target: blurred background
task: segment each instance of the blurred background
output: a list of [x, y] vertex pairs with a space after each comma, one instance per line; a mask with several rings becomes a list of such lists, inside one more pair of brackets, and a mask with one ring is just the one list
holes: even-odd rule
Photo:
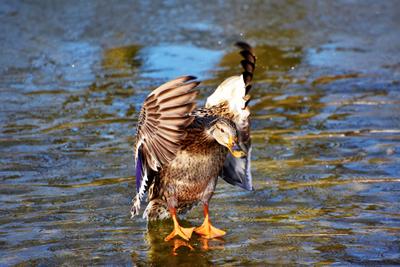
[[[18, 1], [0, 1], [0, 265], [162, 265], [169, 264], [190, 266], [227, 265], [307, 264], [320, 265], [400, 265], [400, 1], [342, 1], [212, 1]], [[134, 194], [133, 144], [138, 111], [148, 93], [162, 83], [177, 76], [191, 74], [201, 78], [199, 105], [227, 77], [241, 72], [239, 51], [232, 44], [242, 39], [253, 45], [258, 58], [252, 95], [253, 172], [255, 192], [245, 192], [220, 181], [211, 204], [212, 217], [216, 226], [229, 232], [224, 239], [207, 241], [194, 237], [190, 243], [193, 249], [183, 246], [172, 257], [174, 244], [162, 241], [172, 227], [170, 222], [148, 226], [142, 218], [130, 219], [130, 202]], [[200, 225], [202, 218], [200, 207], [187, 216], [187, 224]]]

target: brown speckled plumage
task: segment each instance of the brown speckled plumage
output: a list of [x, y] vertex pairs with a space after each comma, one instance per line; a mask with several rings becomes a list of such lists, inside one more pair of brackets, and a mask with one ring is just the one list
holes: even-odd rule
[[215, 111], [209, 110], [208, 116], [202, 117], [196, 117], [192, 124], [187, 129], [187, 133], [186, 137], [182, 142], [182, 146], [173, 160], [161, 170], [155, 180], [154, 186], [149, 192], [149, 204], [145, 211], [145, 215], [149, 220], [160, 219], [164, 219], [169, 217], [168, 208], [168, 201], [171, 206], [175, 206], [180, 214], [187, 212], [192, 207], [200, 202], [208, 203], [212, 195], [216, 185], [218, 176], [224, 163], [228, 149], [221, 145], [215, 140], [210, 138], [205, 132], [212, 122], [223, 118], [215, 115]]
[[[137, 193], [131, 211], [132, 216], [139, 214], [141, 201], [147, 191], [149, 202], [143, 215], [147, 220], [164, 219], [172, 216], [174, 223], [174, 231], [165, 239], [168, 240], [176, 235], [189, 240], [192, 231], [210, 238], [224, 235], [225, 232], [214, 227], [210, 223], [208, 215], [208, 203], [213, 194], [219, 176], [228, 182], [252, 191], [250, 167], [251, 142], [250, 137], [248, 99], [256, 59], [250, 46], [242, 41], [236, 44], [242, 49], [241, 54], [244, 58], [241, 63], [245, 71], [239, 76], [233, 76], [225, 80], [208, 99], [205, 107], [196, 109], [194, 101], [197, 93], [194, 89], [199, 83], [194, 81], [195, 77], [189, 76], [181, 77], [166, 83], [154, 90], [145, 100], [139, 118], [135, 153], [137, 188]], [[194, 229], [185, 229], [180, 227], [177, 222], [176, 213], [180, 214], [184, 213], [200, 202], [204, 204], [205, 218], [203, 225]]]

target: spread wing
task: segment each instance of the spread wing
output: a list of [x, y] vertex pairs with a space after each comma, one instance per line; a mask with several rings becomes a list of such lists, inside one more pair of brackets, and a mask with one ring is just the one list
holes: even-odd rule
[[188, 115], [195, 109], [195, 99], [198, 93], [194, 88], [199, 84], [194, 76], [184, 76], [168, 82], [155, 89], [146, 99], [143, 104], [139, 117], [137, 132], [135, 152], [136, 178], [136, 188], [137, 192], [131, 212], [132, 216], [139, 214], [140, 203], [152, 180], [155, 174], [159, 171], [161, 167], [174, 159], [182, 141], [186, 135], [185, 128], [192, 123], [194, 117]]
[[250, 120], [249, 116], [250, 112], [248, 105], [250, 98], [248, 94], [251, 88], [251, 84], [255, 67], [256, 58], [249, 43], [239, 42], [235, 44], [242, 49], [240, 53], [243, 58], [241, 64], [244, 70], [240, 76], [234, 76], [225, 80], [207, 100], [206, 107], [210, 107], [223, 102], [227, 102], [229, 110], [232, 115], [232, 119], [236, 124], [239, 134], [239, 144], [246, 153], [246, 157], [240, 158], [235, 158], [229, 152], [228, 154], [221, 173], [221, 177], [230, 184], [236, 185], [248, 190], [252, 190], [251, 162], [250, 160], [251, 156]]

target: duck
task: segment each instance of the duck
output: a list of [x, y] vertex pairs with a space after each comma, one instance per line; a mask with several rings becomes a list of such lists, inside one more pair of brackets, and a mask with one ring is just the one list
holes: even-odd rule
[[[224, 236], [226, 232], [212, 225], [209, 213], [209, 204], [214, 192], [219, 177], [231, 184], [247, 190], [253, 190], [251, 171], [251, 156], [250, 111], [248, 105], [250, 98], [249, 92], [251, 88], [256, 59], [252, 47], [246, 42], [235, 43], [241, 50], [243, 73], [225, 79], [207, 99], [204, 107], [197, 107], [196, 98], [199, 92], [197, 87], [200, 83], [195, 76], [182, 76], [167, 82], [152, 91], [144, 101], [138, 117], [136, 140], [134, 151], [136, 174], [136, 195], [132, 201], [131, 214], [132, 218], [140, 214], [141, 204], [145, 199], [146, 193], [148, 203], [143, 213], [143, 218], [149, 221], [158, 220], [172, 219], [174, 229], [165, 239], [165, 242], [178, 237], [188, 241], [194, 232], [207, 239], [218, 238]], [[178, 215], [184, 214], [200, 203], [203, 205], [204, 220], [201, 226], [185, 228], [179, 224]]]

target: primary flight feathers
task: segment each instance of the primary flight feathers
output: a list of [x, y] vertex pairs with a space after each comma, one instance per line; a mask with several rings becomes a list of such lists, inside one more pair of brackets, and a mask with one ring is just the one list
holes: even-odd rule
[[197, 77], [189, 76], [184, 76], [168, 82], [155, 89], [147, 98], [144, 102], [139, 117], [137, 136], [137, 149], [141, 148], [143, 153], [150, 168], [155, 171], [161, 166], [174, 158], [180, 145], [180, 140], [184, 139], [186, 133], [185, 128], [192, 123], [194, 118], [188, 115], [196, 108], [195, 100], [198, 93], [194, 88], [200, 83], [193, 80]]

